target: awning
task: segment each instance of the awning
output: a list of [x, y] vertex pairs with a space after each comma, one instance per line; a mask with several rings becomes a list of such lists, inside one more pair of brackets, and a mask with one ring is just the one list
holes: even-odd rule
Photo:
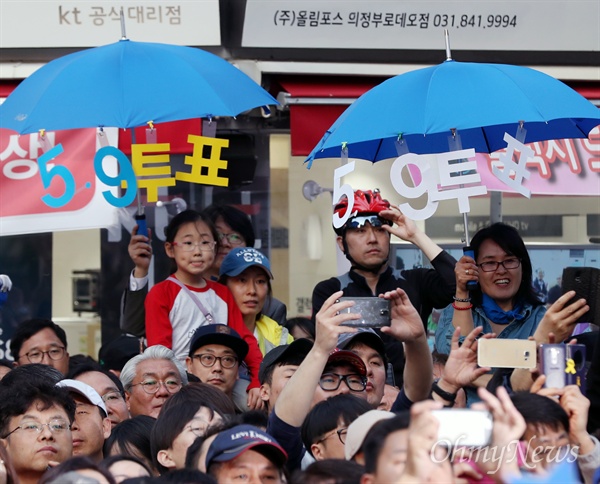
[[284, 90], [277, 97], [282, 106], [289, 106], [290, 112], [290, 125], [292, 156], [305, 156], [313, 149], [327, 130], [351, 103], [367, 91], [384, 80], [380, 78], [319, 78], [292, 77], [278, 79], [279, 83]]
[[[283, 107], [289, 107], [290, 115], [291, 150], [293, 156], [305, 156], [309, 154], [329, 128], [350, 104], [367, 91], [385, 80], [385, 78], [327, 77], [290, 76], [279, 78], [278, 82], [283, 90], [276, 97]], [[570, 86], [597, 106], [600, 106], [600, 84], [596, 82], [572, 82]]]

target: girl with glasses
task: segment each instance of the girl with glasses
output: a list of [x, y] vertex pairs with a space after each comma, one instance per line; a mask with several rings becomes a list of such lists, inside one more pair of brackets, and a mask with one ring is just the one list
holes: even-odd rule
[[197, 327], [215, 323], [227, 324], [236, 330], [248, 344], [250, 348], [246, 361], [252, 378], [247, 403], [250, 408], [260, 407], [258, 370], [262, 356], [254, 337], [245, 326], [240, 312], [231, 293], [225, 286], [205, 278], [205, 273], [215, 260], [218, 235], [214, 226], [208, 217], [193, 210], [187, 210], [175, 216], [165, 230], [166, 239], [165, 246], [166, 255], [174, 261], [176, 268], [172, 275], [164, 281], [154, 286], [149, 292], [145, 302], [146, 315], [145, 319], [146, 335], [149, 346], [160, 344], [173, 350], [179, 360], [183, 362], [188, 354], [191, 336]]

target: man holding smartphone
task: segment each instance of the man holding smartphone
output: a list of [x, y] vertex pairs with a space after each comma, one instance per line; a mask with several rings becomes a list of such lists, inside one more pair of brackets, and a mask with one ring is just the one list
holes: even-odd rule
[[[379, 190], [367, 191], [356, 190], [354, 194], [353, 214], [340, 229], [335, 229], [337, 236], [337, 244], [351, 264], [351, 268], [348, 273], [319, 282], [314, 289], [312, 297], [313, 320], [327, 298], [336, 291], [343, 290], [343, 297], [376, 297], [385, 292], [400, 288], [406, 292], [410, 301], [420, 314], [424, 327], [433, 308], [443, 308], [450, 304], [455, 291], [455, 280], [454, 269], [456, 260], [436, 244], [396, 207], [380, 196]], [[392, 234], [417, 246], [431, 262], [434, 269], [419, 268], [400, 271], [391, 267], [388, 260], [390, 251], [390, 238]], [[404, 365], [402, 344], [377, 329], [384, 342], [387, 355], [394, 368], [396, 383], [401, 384], [403, 378], [402, 371]], [[333, 211], [341, 217], [345, 215], [348, 208], [348, 198], [342, 198]]]

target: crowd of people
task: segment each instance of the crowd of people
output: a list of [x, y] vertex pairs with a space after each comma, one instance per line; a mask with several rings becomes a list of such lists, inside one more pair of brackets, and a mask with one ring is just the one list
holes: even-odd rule
[[[149, 238], [134, 231], [128, 248], [134, 266], [121, 302], [123, 335], [102, 347], [97, 358], [69, 354], [66, 333], [50, 319], [23, 320], [10, 342], [13, 361], [0, 362], [0, 484], [59, 483], [340, 483], [381, 484], [411, 482], [521, 482], [538, 477], [543, 482], [599, 482], [600, 339], [590, 346], [581, 381], [556, 387], [546, 385], [546, 376], [537, 370], [479, 367], [476, 349], [481, 339], [531, 339], [538, 345], [576, 343], [570, 338], [576, 324], [590, 307], [568, 291], [548, 307], [533, 286], [533, 268], [523, 240], [515, 229], [499, 222], [481, 230], [472, 238], [473, 255], [454, 259], [376, 191], [356, 191], [352, 202], [344, 198], [333, 210], [347, 222], [336, 230], [337, 244], [352, 265], [349, 272], [318, 283], [313, 292], [313, 318], [287, 318], [284, 304], [273, 297], [274, 275], [268, 259], [254, 245], [253, 227], [244, 213], [230, 206], [180, 212], [167, 226], [164, 250], [173, 263], [172, 275], [148, 290], [148, 269], [153, 250]], [[391, 234], [415, 245], [431, 262], [432, 268], [396, 270], [388, 262]], [[373, 328], [354, 324], [364, 318], [352, 308], [356, 297], [379, 297], [390, 303], [389, 326]], [[432, 354], [428, 340], [427, 323], [433, 309], [441, 310]], [[587, 396], [581, 391], [587, 379]]]

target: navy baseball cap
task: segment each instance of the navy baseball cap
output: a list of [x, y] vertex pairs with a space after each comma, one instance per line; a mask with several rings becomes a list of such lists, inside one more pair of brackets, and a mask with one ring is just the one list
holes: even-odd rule
[[248, 450], [253, 449], [259, 452], [280, 467], [283, 467], [287, 459], [287, 455], [285, 451], [277, 442], [274, 438], [257, 427], [250, 425], [239, 425], [229, 429], [219, 432], [209, 448], [206, 457], [206, 465], [207, 469], [213, 462], [226, 462], [236, 458]]
[[294, 358], [297, 356], [304, 358], [309, 352], [313, 346], [313, 342], [305, 338], [300, 338], [287, 345], [279, 345], [268, 352], [264, 357], [260, 365], [258, 376], [260, 384], [264, 383], [266, 374], [268, 369], [280, 362]]
[[240, 247], [232, 249], [223, 260], [220, 267], [219, 276], [236, 276], [240, 274], [249, 267], [256, 266], [263, 268], [267, 273], [271, 279], [274, 279], [271, 271], [269, 259], [256, 249], [247, 247]]
[[247, 356], [249, 349], [248, 345], [235, 330], [228, 326], [223, 324], [211, 324], [198, 327], [191, 338], [189, 356], [192, 357], [195, 351], [200, 347], [211, 344], [216, 344], [225, 346], [232, 349], [236, 354], [240, 362]]
[[123, 334], [105, 344], [100, 348], [98, 357], [100, 365], [107, 370], [116, 370], [121, 371], [127, 362], [132, 358], [142, 353], [145, 348], [143, 343], [143, 339], [130, 335]]

